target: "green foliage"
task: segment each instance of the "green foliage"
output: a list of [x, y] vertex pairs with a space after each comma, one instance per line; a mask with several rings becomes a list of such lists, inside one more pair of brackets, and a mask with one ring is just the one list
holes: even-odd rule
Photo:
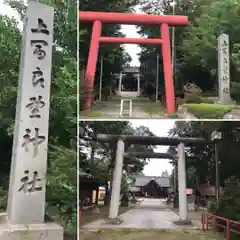
[[191, 113], [199, 119], [222, 119], [224, 115], [225, 114], [232, 110], [234, 108], [233, 106], [229, 106], [217, 104], [211, 104], [203, 103], [197, 104], [193, 103], [195, 104], [184, 104], [184, 105], [189, 111]]
[[[105, 182], [107, 186], [108, 181], [112, 181], [113, 170], [115, 162], [116, 154], [116, 142], [108, 144], [101, 144], [96, 142], [92, 140], [97, 134], [117, 134], [119, 135], [124, 134], [129, 135], [152, 136], [154, 135], [147, 127], [143, 126], [133, 128], [129, 122], [125, 121], [94, 121], [92, 122], [80, 122], [80, 127], [86, 130], [85, 139], [89, 137], [89, 140], [83, 140], [83, 136], [81, 134], [82, 143], [80, 149], [80, 168], [84, 171], [90, 169], [92, 175], [100, 182]], [[123, 175], [121, 189], [121, 193], [124, 194], [128, 192], [130, 183], [133, 175], [142, 171], [144, 167], [147, 163], [149, 159], [135, 158], [125, 158], [123, 168]], [[129, 144], [125, 144], [125, 148], [128, 151], [134, 151], [139, 152], [147, 150], [152, 150], [154, 146], [135, 145]], [[94, 158], [89, 157], [86, 152], [91, 152], [94, 145]], [[93, 137], [89, 136], [92, 135]]]
[[201, 98], [198, 94], [192, 93], [186, 93], [185, 95], [186, 103], [193, 103], [197, 104], [202, 103], [202, 99]]
[[[177, 0], [175, 7], [175, 14], [188, 16], [189, 20], [189, 25], [184, 27], [175, 27], [175, 48], [176, 62], [175, 85], [177, 89], [182, 90], [184, 84], [190, 81], [196, 83], [204, 92], [207, 91], [213, 92], [218, 82], [217, 69], [217, 38], [222, 33], [229, 34], [230, 41], [229, 45], [230, 49], [230, 79], [234, 82], [239, 82], [240, 56], [239, 46], [240, 36], [239, 32], [240, 26], [240, 0], [216, 0], [212, 1], [208, 0], [186, 1]], [[142, 71], [149, 76], [148, 80], [155, 84], [156, 70], [156, 52], [159, 52], [159, 49], [149, 46], [142, 46], [141, 59]], [[169, 1], [147, 0], [149, 1], [141, 1], [140, 5], [146, 13], [172, 15], [173, 10]], [[160, 34], [158, 27], [148, 26], [141, 26], [139, 32], [149, 38], [158, 38]], [[160, 79], [160, 85], [164, 87], [163, 80], [163, 71], [160, 67], [159, 73]], [[236, 97], [240, 95], [239, 89], [230, 89], [236, 93], [232, 94]], [[160, 56], [160, 66], [162, 62], [161, 54]]]
[[221, 197], [220, 197], [218, 206], [216, 207], [216, 211], [217, 215], [227, 218], [232, 220], [239, 221], [240, 217], [240, 204], [239, 206], [240, 200], [240, 179], [236, 179], [238, 178], [232, 176], [228, 179], [227, 179], [225, 183], [225, 187], [223, 189]]
[[234, 100], [238, 102], [239, 104], [240, 100], [240, 93], [239, 95], [240, 91], [240, 83], [238, 82], [231, 82], [231, 96], [233, 99]]
[[[100, 56], [103, 56], [103, 80], [102, 84], [103, 88], [103, 92], [110, 87], [111, 82], [112, 78], [112, 73], [119, 73], [123, 67], [131, 61], [131, 57], [126, 52], [123, 46], [115, 45], [101, 44], [99, 51], [99, 57], [97, 62], [95, 79], [94, 80], [94, 85], [96, 96], [97, 96], [99, 91], [100, 73]], [[85, 0], [80, 2], [79, 10], [86, 11], [95, 11], [118, 12], [132, 12], [132, 7], [136, 4], [136, 0], [114, 0], [108, 1], [100, 0], [89, 1]], [[85, 70], [87, 64], [88, 54], [89, 49], [92, 30], [92, 23], [80, 23], [80, 37], [79, 55], [80, 57], [79, 66], [81, 70]], [[104, 36], [125, 37], [121, 31], [121, 26], [117, 24], [103, 24], [102, 29], [102, 33]], [[80, 103], [81, 103], [80, 109], [83, 110], [84, 95], [86, 94], [87, 89], [84, 88], [84, 77], [81, 77], [81, 95]]]
[[0, 212], [2, 212], [6, 210], [7, 204], [7, 191], [1, 187], [0, 188]]
[[[169, 133], [170, 136], [181, 137], [200, 137], [210, 141], [211, 135], [214, 130], [219, 130], [222, 134], [222, 140], [218, 144], [219, 167], [220, 185], [224, 186], [226, 180], [231, 176], [235, 176], [240, 179], [240, 165], [239, 161], [240, 153], [239, 145], [240, 137], [240, 123], [231, 121], [187, 121], [183, 122], [176, 121], [173, 129]], [[187, 159], [186, 164], [187, 169], [191, 169], [191, 175], [188, 170], [188, 181], [195, 182], [197, 186], [201, 184], [209, 183], [215, 185], [215, 174], [216, 170], [214, 144], [205, 143], [207, 144], [197, 144], [186, 148], [186, 155], [191, 157], [191, 159], [185, 158]], [[172, 147], [168, 150], [172, 152], [176, 152], [176, 147]]]

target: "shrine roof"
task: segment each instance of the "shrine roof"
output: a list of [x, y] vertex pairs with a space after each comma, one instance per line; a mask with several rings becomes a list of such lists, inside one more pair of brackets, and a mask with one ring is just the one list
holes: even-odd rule
[[135, 183], [135, 187], [141, 187], [146, 185], [151, 181], [153, 180], [154, 181], [161, 187], [171, 187], [170, 181], [169, 177], [165, 177], [151, 176], [137, 176], [136, 179]]

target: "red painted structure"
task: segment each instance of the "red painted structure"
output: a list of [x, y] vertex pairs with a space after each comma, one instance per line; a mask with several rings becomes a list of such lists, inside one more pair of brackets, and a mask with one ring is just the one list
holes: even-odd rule
[[[93, 87], [97, 61], [100, 42], [110, 43], [127, 44], [162, 44], [162, 50], [163, 64], [165, 85], [166, 95], [166, 100], [167, 110], [169, 114], [174, 113], [175, 111], [175, 103], [174, 88], [171, 58], [170, 43], [169, 26], [188, 25], [188, 17], [184, 16], [155, 15], [141, 14], [122, 13], [108, 12], [88, 12], [80, 11], [79, 16], [80, 22], [93, 22], [92, 34], [90, 46], [87, 66], [85, 80], [85, 87], [87, 94], [84, 105], [85, 110], [91, 108], [92, 96], [92, 91]], [[124, 24], [137, 25], [160, 25], [161, 39], [144, 39], [127, 38], [105, 37], [101, 37], [102, 27], [102, 23]]]
[[[240, 221], [234, 221], [226, 218], [220, 217], [211, 213], [207, 212], [203, 212], [202, 215], [201, 219], [202, 221], [202, 230], [204, 231], [208, 231], [209, 229], [209, 225], [211, 225], [213, 231], [217, 231], [220, 228], [224, 229], [226, 240], [230, 240], [231, 238], [231, 232], [235, 233], [235, 234], [240, 236], [240, 230], [239, 232], [240, 226]], [[222, 224], [221, 224], [218, 222], [222, 222]]]

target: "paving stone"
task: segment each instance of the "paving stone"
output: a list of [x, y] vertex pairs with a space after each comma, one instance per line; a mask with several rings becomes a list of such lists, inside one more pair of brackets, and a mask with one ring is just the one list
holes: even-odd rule
[[180, 226], [173, 223], [179, 220], [178, 215], [174, 213], [171, 209], [167, 208], [162, 200], [156, 199], [145, 199], [139, 205], [125, 213], [119, 216], [123, 221], [120, 225], [115, 225], [105, 224], [105, 220], [99, 220], [84, 226], [84, 228], [141, 228], [164, 229], [175, 229], [179, 228], [190, 229], [195, 229], [195, 226]]

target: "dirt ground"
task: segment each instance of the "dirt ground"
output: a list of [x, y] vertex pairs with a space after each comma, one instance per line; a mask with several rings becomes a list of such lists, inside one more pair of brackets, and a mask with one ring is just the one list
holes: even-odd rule
[[80, 232], [80, 239], [83, 240], [144, 240], [148, 239], [155, 240], [161, 240], [159, 239], [166, 240], [221, 240], [225, 239], [222, 236], [216, 235], [211, 232], [204, 232], [196, 230], [161, 230], [139, 229], [105, 229], [93, 230], [82, 229]]
[[[100, 210], [100, 214], [94, 214], [92, 209], [87, 209], [89, 210], [84, 211], [80, 221], [80, 227], [81, 227], [87, 224], [96, 220], [108, 218], [109, 210], [109, 206], [101, 206], [100, 204], [99, 208]], [[121, 214], [131, 209], [133, 207], [121, 207], [123, 206], [119, 207], [119, 214]]]

